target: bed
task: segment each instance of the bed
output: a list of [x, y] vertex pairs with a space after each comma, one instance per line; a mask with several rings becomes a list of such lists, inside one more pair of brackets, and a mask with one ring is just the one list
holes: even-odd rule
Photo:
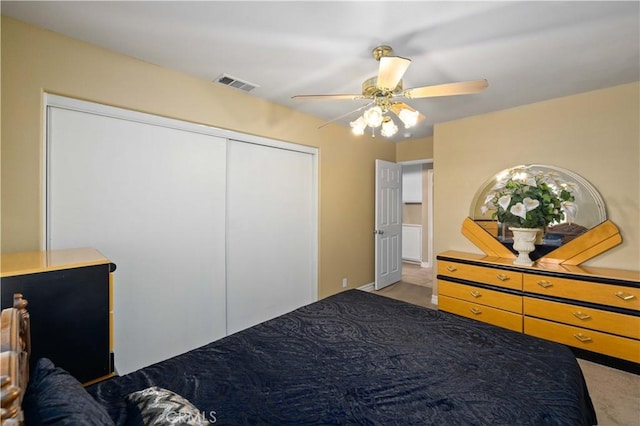
[[[123, 376], [110, 379], [84, 389], [76, 387], [61, 393], [53, 382], [42, 383], [51, 371], [64, 377], [64, 372], [44, 360], [38, 361], [25, 397], [24, 413], [29, 417], [29, 411], [44, 412], [40, 417], [66, 409], [46, 401], [52, 395], [68, 395], [60, 399], [83, 403], [86, 407], [77, 410], [89, 424], [143, 424], [161, 415], [172, 424], [180, 424], [341, 425], [592, 425], [598, 423], [581, 370], [572, 352], [564, 346], [483, 323], [357, 290], [349, 290], [324, 299], [186, 353]], [[94, 411], [98, 412], [96, 422], [90, 423]]]

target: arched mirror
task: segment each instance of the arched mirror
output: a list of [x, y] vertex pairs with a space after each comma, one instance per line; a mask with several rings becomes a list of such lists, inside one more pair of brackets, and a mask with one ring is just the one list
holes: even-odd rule
[[470, 216], [474, 221], [511, 250], [512, 238], [509, 229], [492, 216], [495, 210], [486, 210], [486, 201], [489, 194], [495, 191], [496, 186], [499, 182], [504, 181], [504, 176], [516, 170], [524, 170], [526, 174], [552, 176], [555, 180], [568, 183], [571, 187], [571, 194], [576, 208], [572, 218], [566, 217], [561, 220], [550, 224], [544, 229], [540, 243], [538, 257], [542, 256], [587, 231], [607, 220], [604, 202], [597, 190], [585, 179], [573, 172], [555, 166], [536, 164], [520, 165], [502, 171], [493, 176], [480, 187], [471, 203]]

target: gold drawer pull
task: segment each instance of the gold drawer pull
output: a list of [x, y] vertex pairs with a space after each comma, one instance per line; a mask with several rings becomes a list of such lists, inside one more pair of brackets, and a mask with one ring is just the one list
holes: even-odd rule
[[578, 311], [573, 313], [573, 315], [577, 318], [581, 320], [586, 320], [591, 318], [592, 317], [588, 314], [584, 313], [580, 311]]
[[496, 275], [496, 277], [501, 281], [506, 281], [510, 279], [507, 275], [501, 273]]
[[454, 272], [457, 271], [457, 268], [454, 266], [450, 265], [445, 268], [450, 272]]
[[573, 336], [576, 338], [576, 339], [583, 343], [591, 342], [592, 340], [592, 338], [584, 335], [582, 333], [578, 333]]
[[553, 286], [554, 285], [550, 282], [545, 280], [541, 280], [537, 282], [538, 285], [545, 289]]
[[628, 293], [620, 291], [618, 292], [616, 292], [615, 295], [619, 298], [625, 301], [631, 300], [635, 298], [635, 295]]
[[474, 307], [472, 307], [471, 309], [470, 307], [470, 311], [475, 315], [478, 315], [482, 313], [482, 311], [481, 310]]
[[475, 290], [470, 292], [471, 296], [475, 297], [473, 298], [478, 298], [482, 296], [482, 294], [477, 291], [476, 292]]

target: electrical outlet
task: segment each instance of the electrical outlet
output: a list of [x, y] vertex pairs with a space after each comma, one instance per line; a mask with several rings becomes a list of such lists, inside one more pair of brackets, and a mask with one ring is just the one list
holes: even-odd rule
[[347, 287], [348, 283], [348, 281], [346, 277], [342, 279], [342, 287], [345, 288]]

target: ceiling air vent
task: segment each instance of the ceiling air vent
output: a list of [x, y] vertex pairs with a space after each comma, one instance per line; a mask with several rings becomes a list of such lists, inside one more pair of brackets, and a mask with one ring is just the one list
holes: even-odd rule
[[222, 74], [214, 80], [218, 83], [238, 89], [249, 92], [258, 87], [258, 85], [241, 80], [226, 74]]

